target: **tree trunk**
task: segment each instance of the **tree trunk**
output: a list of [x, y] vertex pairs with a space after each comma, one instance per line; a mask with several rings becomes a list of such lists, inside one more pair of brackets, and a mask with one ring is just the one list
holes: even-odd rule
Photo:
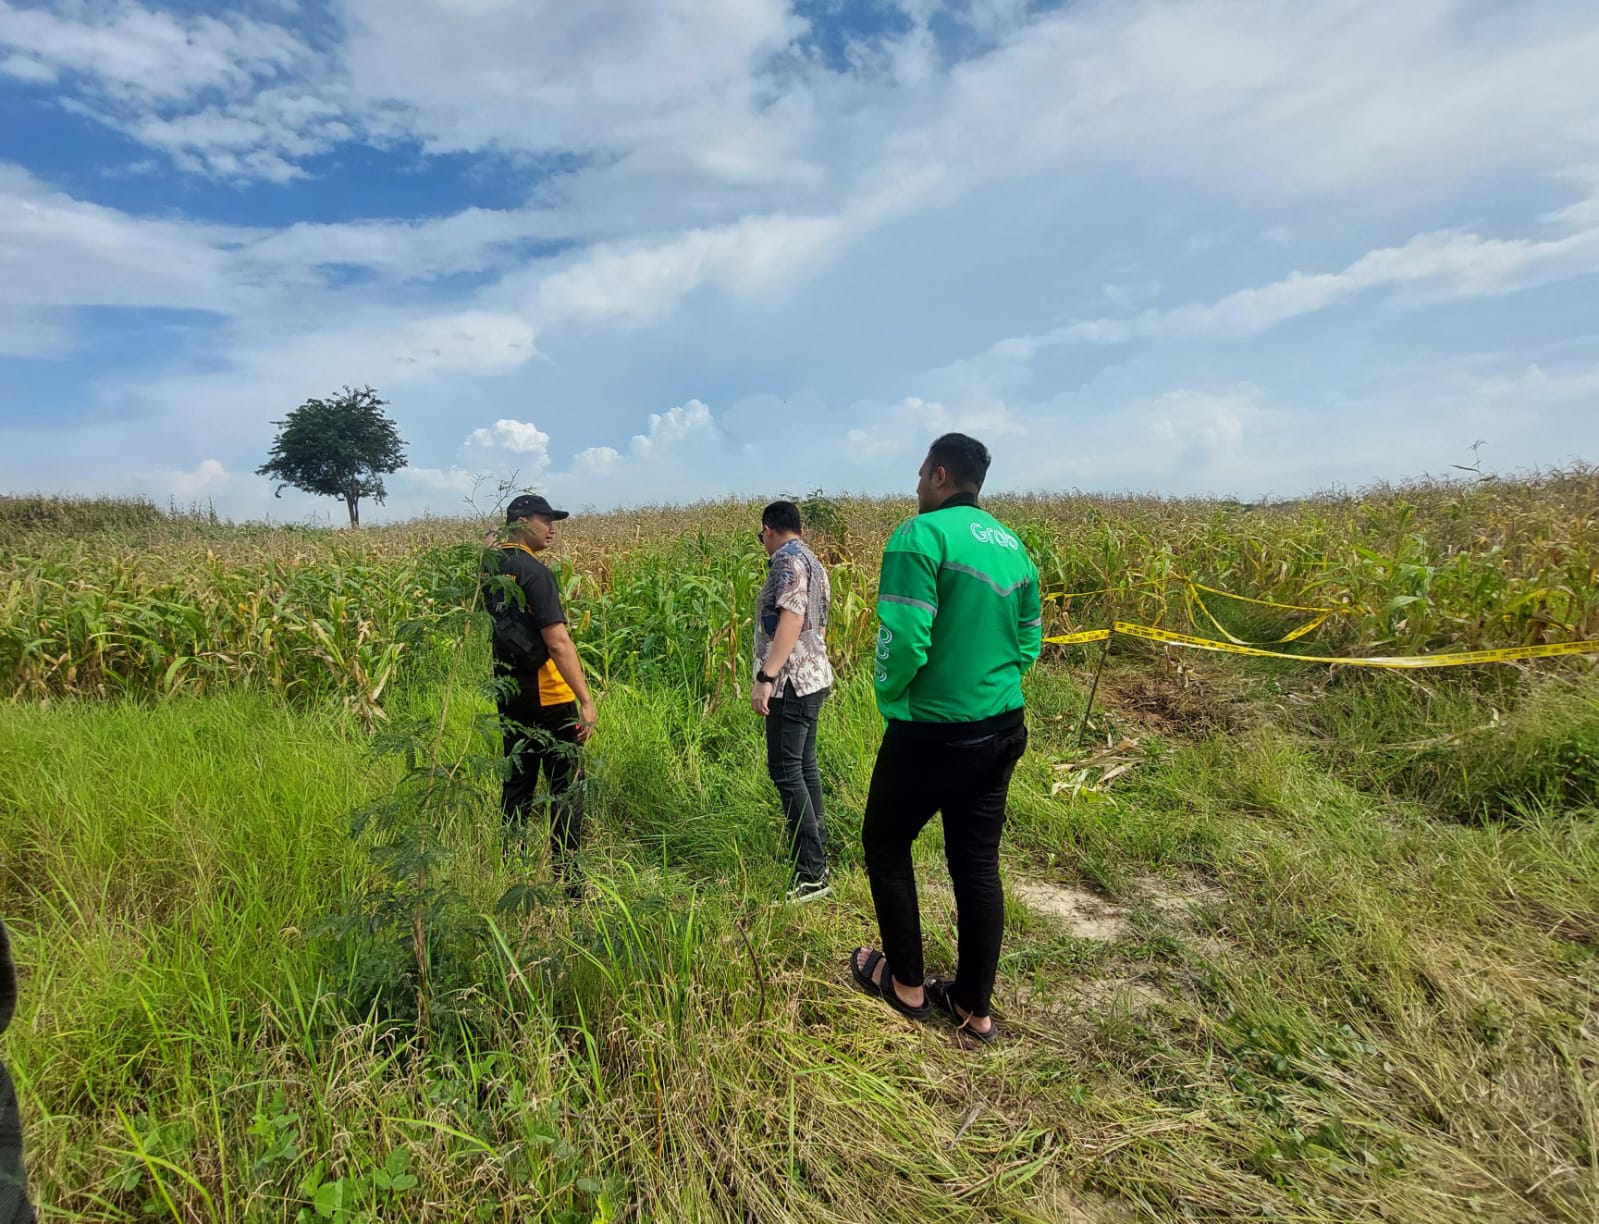
[[351, 529], [359, 527], [359, 513], [358, 508], [359, 494], [345, 494]]

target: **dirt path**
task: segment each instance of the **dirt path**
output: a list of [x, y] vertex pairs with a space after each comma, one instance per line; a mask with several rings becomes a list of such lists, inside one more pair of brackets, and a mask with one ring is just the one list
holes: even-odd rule
[[1056, 918], [1077, 938], [1113, 941], [1125, 937], [1128, 932], [1126, 909], [1082, 889], [1056, 882], [1022, 877], [1014, 877], [1006, 881], [1007, 892], [1035, 911]]

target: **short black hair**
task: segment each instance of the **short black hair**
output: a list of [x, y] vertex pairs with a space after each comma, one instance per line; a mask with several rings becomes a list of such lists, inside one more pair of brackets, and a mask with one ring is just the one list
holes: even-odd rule
[[778, 532], [797, 534], [802, 534], [803, 529], [800, 511], [796, 504], [787, 500], [779, 500], [771, 503], [762, 511], [762, 524]]
[[981, 442], [967, 435], [952, 432], [942, 435], [931, 444], [927, 457], [934, 467], [944, 467], [952, 482], [959, 488], [980, 491], [991, 461], [990, 452]]

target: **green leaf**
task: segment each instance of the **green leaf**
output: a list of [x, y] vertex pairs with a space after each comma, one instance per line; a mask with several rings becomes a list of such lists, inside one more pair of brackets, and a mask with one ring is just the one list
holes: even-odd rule
[[525, 883], [517, 883], [510, 886], [496, 904], [496, 914], [502, 914], [512, 910], [524, 910], [532, 908], [538, 899], [537, 890]]
[[345, 1184], [343, 1179], [337, 1179], [321, 1186], [313, 1197], [313, 1205], [320, 1218], [331, 1219], [344, 1208]]
[[110, 1176], [108, 1182], [112, 1189], [127, 1192], [136, 1189], [143, 1179], [144, 1171], [142, 1164], [130, 1161]]
[[310, 1197], [314, 1196], [321, 1184], [326, 1167], [326, 1161], [318, 1161], [300, 1182], [299, 1191], [303, 1196]]

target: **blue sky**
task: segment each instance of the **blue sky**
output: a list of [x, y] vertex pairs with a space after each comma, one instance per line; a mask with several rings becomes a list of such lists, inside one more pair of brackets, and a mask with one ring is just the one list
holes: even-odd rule
[[273, 489], [254, 473], [286, 411], [347, 384], [376, 386], [409, 443], [409, 462], [368, 520], [461, 512], [509, 477], [579, 508], [812, 490], [910, 493], [926, 442], [946, 428], [976, 433], [994, 450], [991, 487], [1271, 497], [1449, 471], [1454, 463], [1511, 471], [1599, 458], [1599, 12], [1589, 1], [1131, 0], [1042, 4], [1019, 0], [250, 0], [237, 4], [127, 0], [0, 0], [0, 490], [143, 493], [161, 502], [211, 501], [229, 517], [338, 518], [339, 505]]

